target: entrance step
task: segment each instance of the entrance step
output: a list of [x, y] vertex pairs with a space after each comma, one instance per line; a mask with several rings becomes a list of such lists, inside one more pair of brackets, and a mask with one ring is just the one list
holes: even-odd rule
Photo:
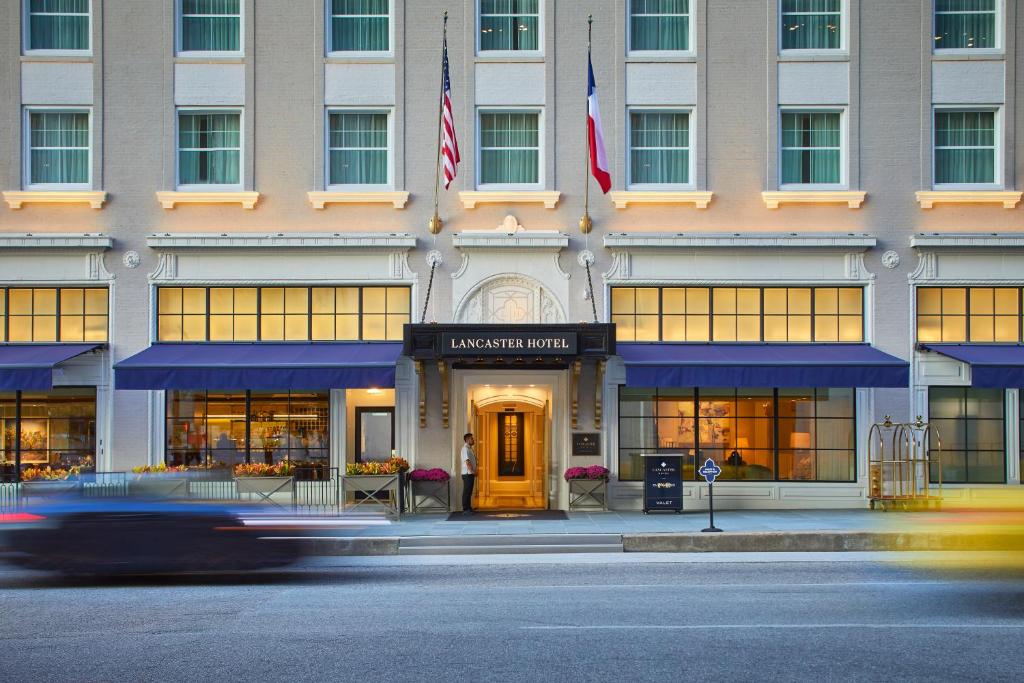
[[623, 553], [622, 537], [618, 534], [533, 534], [513, 535], [479, 534], [475, 535], [403, 537], [399, 540], [398, 554], [405, 555], [537, 554], [544, 553]]

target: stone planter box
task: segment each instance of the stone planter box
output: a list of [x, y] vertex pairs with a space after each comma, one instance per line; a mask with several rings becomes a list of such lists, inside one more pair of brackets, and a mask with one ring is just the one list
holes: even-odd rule
[[[383, 475], [345, 475], [342, 479], [342, 506], [345, 511], [349, 511], [362, 507], [368, 513], [373, 506], [378, 505], [382, 506], [386, 514], [396, 519], [400, 518], [399, 497], [402, 476], [396, 473]], [[349, 494], [353, 494], [353, 501], [349, 503]]]
[[572, 479], [568, 481], [569, 487], [569, 511], [607, 511], [607, 480], [599, 479]]
[[247, 494], [251, 500], [254, 496], [260, 502], [267, 503], [281, 507], [280, 503], [274, 500], [275, 496], [288, 496], [289, 504], [294, 505], [295, 500], [294, 496], [295, 490], [293, 477], [272, 476], [268, 477], [235, 477], [236, 488], [239, 495]]
[[184, 478], [149, 476], [144, 475], [130, 482], [129, 487], [130, 496], [149, 498], [187, 498], [189, 491], [189, 481]]
[[410, 484], [410, 492], [411, 513], [446, 513], [450, 511], [451, 503], [451, 490], [450, 481], [412, 480]]
[[23, 482], [20, 484], [21, 492], [21, 497], [27, 502], [31, 499], [35, 499], [56, 497], [73, 495], [77, 495], [81, 492], [82, 486], [82, 482], [75, 480], [51, 480], [47, 481], [35, 481]]

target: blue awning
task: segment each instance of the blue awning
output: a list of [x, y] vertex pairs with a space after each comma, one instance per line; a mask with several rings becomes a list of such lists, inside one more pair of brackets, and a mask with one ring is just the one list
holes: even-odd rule
[[47, 390], [53, 388], [53, 368], [62, 362], [102, 346], [98, 344], [4, 344], [0, 346], [0, 390]]
[[907, 387], [909, 382], [909, 363], [864, 344], [715, 344], [617, 343], [617, 353], [625, 361], [627, 386], [642, 387]]
[[923, 344], [922, 348], [933, 351], [970, 365], [972, 386], [982, 388], [1017, 388], [1024, 387], [1024, 345], [1018, 344]]
[[116, 389], [292, 390], [394, 387], [396, 361], [402, 350], [402, 343], [357, 342], [351, 343], [232, 343], [157, 344], [114, 365]]

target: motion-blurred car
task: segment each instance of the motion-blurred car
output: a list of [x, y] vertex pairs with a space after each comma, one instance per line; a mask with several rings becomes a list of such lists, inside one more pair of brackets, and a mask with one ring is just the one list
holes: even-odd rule
[[247, 526], [237, 513], [228, 508], [211, 504], [131, 499], [68, 499], [49, 504], [32, 506], [16, 513], [0, 516], [0, 547], [5, 547], [4, 560], [26, 568], [70, 574], [129, 574], [256, 570], [287, 566], [300, 557], [300, 542], [296, 537], [272, 538], [265, 527]]

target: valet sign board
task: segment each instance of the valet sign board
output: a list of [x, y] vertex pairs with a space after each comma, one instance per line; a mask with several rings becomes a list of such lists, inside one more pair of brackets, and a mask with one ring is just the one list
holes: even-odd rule
[[577, 338], [575, 333], [539, 332], [491, 331], [493, 332], [447, 332], [442, 334], [442, 356], [556, 356], [577, 355]]
[[649, 453], [642, 453], [644, 465], [644, 490], [643, 509], [644, 513], [655, 511], [681, 512], [683, 507], [682, 464], [683, 454]]

